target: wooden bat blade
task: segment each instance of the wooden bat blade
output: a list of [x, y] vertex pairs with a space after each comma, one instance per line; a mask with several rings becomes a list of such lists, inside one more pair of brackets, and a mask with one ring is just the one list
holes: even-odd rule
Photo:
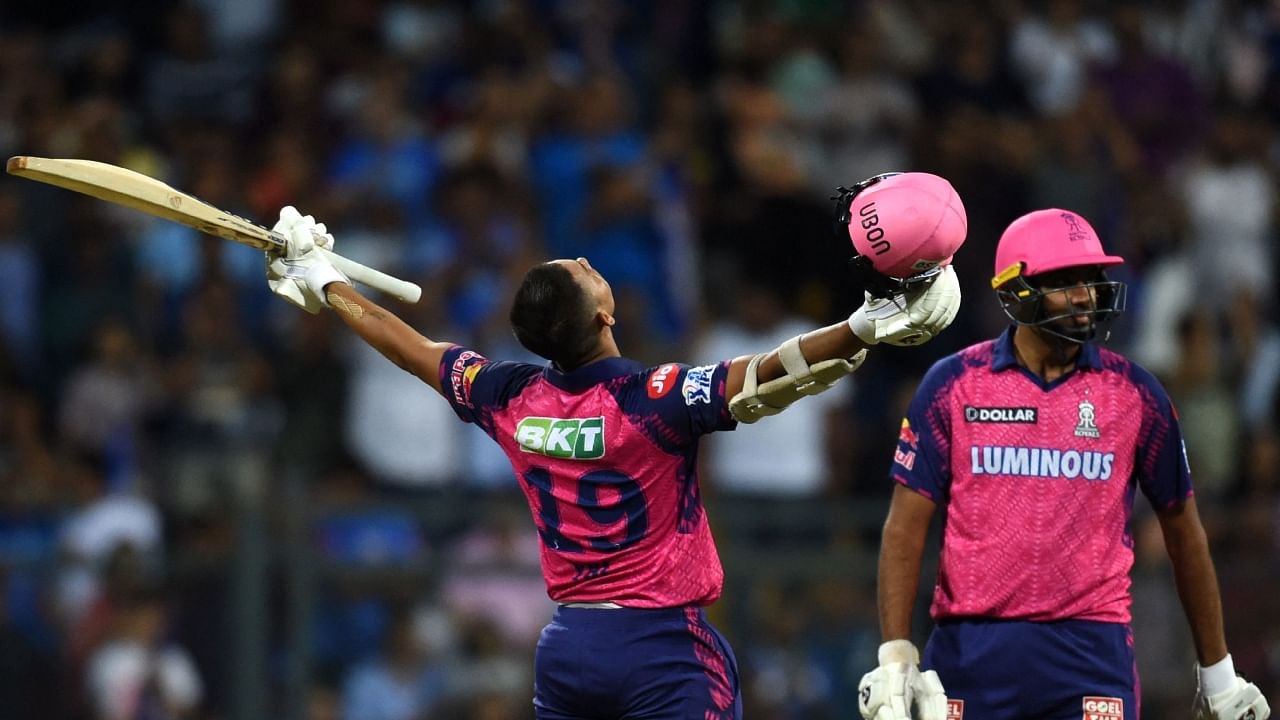
[[[8, 174], [57, 186], [188, 226], [208, 234], [242, 243], [263, 250], [284, 250], [286, 238], [265, 227], [211, 205], [151, 177], [115, 165], [89, 160], [14, 156], [7, 161]], [[421, 295], [421, 287], [326, 251], [326, 257], [351, 280], [387, 293], [409, 303], [417, 303]]]
[[61, 187], [191, 227], [208, 234], [242, 243], [262, 250], [279, 249], [284, 244], [269, 229], [204, 202], [153, 178], [122, 167], [90, 160], [44, 158], [29, 156], [14, 156], [7, 161], [7, 172], [13, 175]]

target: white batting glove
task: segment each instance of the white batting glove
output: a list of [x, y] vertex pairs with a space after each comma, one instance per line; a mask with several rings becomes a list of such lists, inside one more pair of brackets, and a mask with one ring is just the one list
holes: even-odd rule
[[272, 229], [288, 239], [284, 254], [267, 252], [267, 278], [270, 289], [275, 294], [313, 314], [328, 305], [324, 295], [325, 286], [334, 282], [350, 283], [348, 279], [329, 262], [316, 248], [333, 249], [334, 239], [323, 223], [318, 224], [311, 215], [303, 216], [292, 206], [286, 206], [280, 210], [280, 218]]
[[944, 688], [936, 671], [930, 670], [923, 672], [916, 672], [913, 687], [913, 697], [919, 720], [946, 720], [948, 703]]
[[914, 346], [927, 342], [951, 324], [958, 312], [961, 302], [960, 286], [953, 267], [948, 265], [928, 284], [904, 294], [886, 298], [876, 298], [867, 293], [863, 305], [851, 315], [848, 321], [850, 328], [861, 341], [868, 345], [884, 342], [895, 346]]
[[1231, 655], [1208, 667], [1197, 666], [1197, 690], [1193, 707], [1195, 720], [1267, 720], [1270, 716], [1269, 704], [1256, 685], [1235, 674]]
[[879, 667], [863, 676], [859, 686], [859, 711], [864, 720], [912, 720], [911, 708], [915, 706], [919, 720], [945, 720], [947, 702], [944, 689], [935, 671], [921, 673], [918, 668], [919, 654], [914, 644], [907, 640], [895, 640], [881, 644], [878, 653]]

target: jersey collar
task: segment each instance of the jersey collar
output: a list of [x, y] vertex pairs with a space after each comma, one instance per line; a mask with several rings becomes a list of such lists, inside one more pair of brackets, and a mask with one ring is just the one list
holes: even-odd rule
[[643, 365], [633, 360], [621, 357], [611, 357], [602, 359], [568, 372], [562, 372], [549, 363], [544, 369], [543, 374], [547, 381], [559, 388], [573, 392], [577, 392], [610, 379], [638, 372], [643, 369]]
[[[1013, 336], [1017, 326], [1011, 326], [996, 339], [995, 338], [991, 365], [992, 371], [1000, 371], [1018, 365], [1014, 349]], [[1076, 367], [1080, 369], [1099, 370], [1102, 366], [1100, 353], [1097, 346], [1092, 343], [1084, 343], [1076, 361]]]

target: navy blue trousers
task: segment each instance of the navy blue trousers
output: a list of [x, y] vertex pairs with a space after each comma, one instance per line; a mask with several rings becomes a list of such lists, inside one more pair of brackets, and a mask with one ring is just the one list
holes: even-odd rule
[[561, 606], [540, 635], [535, 658], [535, 709], [537, 720], [741, 720], [742, 705], [737, 662], [726, 640], [707, 620], [701, 608], [643, 609], [590, 609]]

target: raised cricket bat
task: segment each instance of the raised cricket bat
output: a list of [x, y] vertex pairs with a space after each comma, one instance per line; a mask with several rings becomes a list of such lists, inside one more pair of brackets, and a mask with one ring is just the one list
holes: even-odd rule
[[[153, 178], [122, 167], [90, 160], [45, 158], [29, 156], [14, 156], [7, 161], [7, 173], [61, 187], [182, 224], [208, 234], [242, 243], [266, 251], [284, 251], [287, 239], [279, 233], [209, 204]], [[321, 248], [316, 248], [327, 255], [332, 264], [350, 279], [414, 304], [420, 299], [421, 289], [418, 285], [396, 278]]]

